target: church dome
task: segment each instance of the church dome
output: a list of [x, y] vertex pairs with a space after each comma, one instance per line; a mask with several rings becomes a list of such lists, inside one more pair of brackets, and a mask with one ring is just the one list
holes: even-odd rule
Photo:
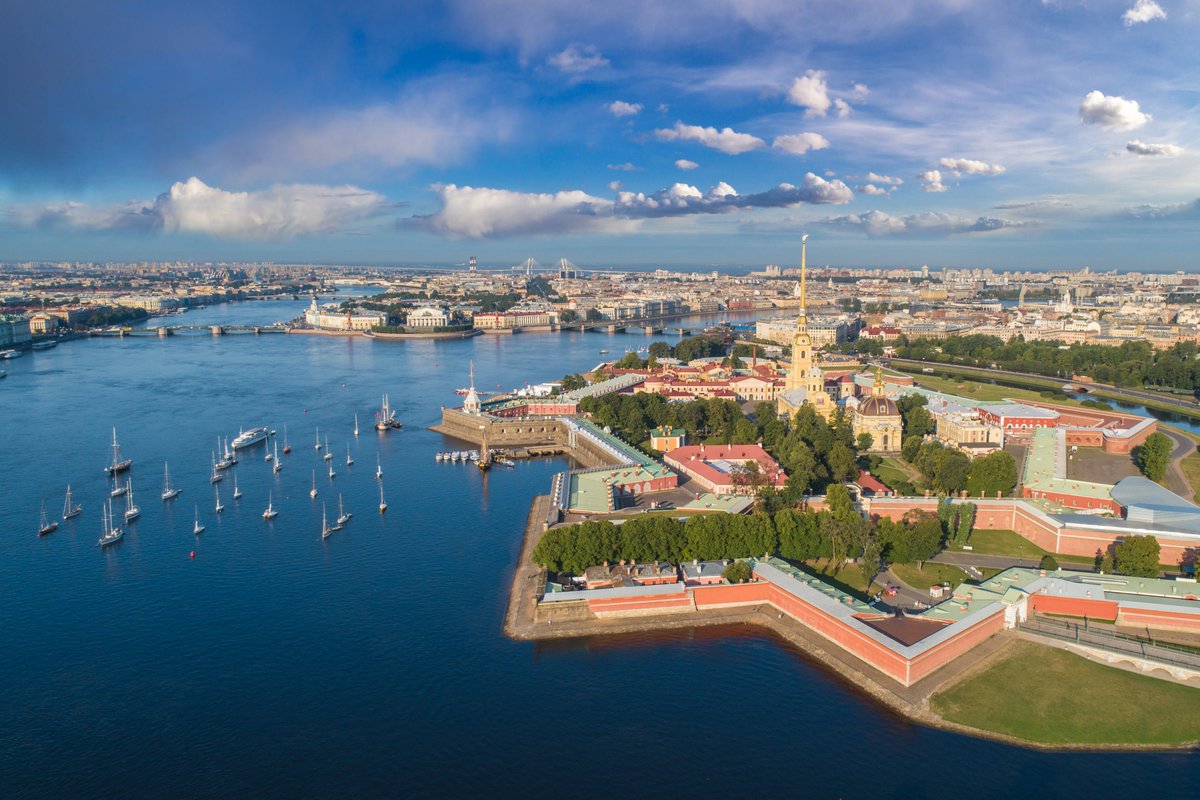
[[860, 400], [857, 410], [858, 414], [864, 416], [878, 417], [893, 416], [899, 416], [899, 411], [894, 401], [889, 398], [881, 396], [871, 396]]

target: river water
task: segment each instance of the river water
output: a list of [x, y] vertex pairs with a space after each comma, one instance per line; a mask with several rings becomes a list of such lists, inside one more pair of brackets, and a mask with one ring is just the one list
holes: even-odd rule
[[[1156, 798], [1193, 796], [1197, 754], [1045, 754], [923, 728], [894, 717], [799, 652], [755, 628], [704, 629], [534, 645], [509, 641], [499, 632], [529, 501], [563, 465], [545, 460], [483, 475], [467, 466], [434, 463], [434, 453], [453, 444], [428, 430], [474, 363], [480, 388], [539, 382], [593, 366], [602, 347], [614, 353], [649, 342], [643, 334], [568, 333], [395, 343], [319, 336], [245, 335], [80, 340], [5, 363], [10, 375], [0, 383], [0, 436], [8, 456], [0, 462], [0, 625], [0, 796], [10, 797], [310, 797], [529, 796], [586, 794], [856, 797], [1115, 795], [1151, 790]], [[267, 423], [295, 447], [275, 476], [261, 446], [243, 452], [236, 470], [242, 501], [231, 500], [231, 477], [219, 485], [227, 510], [217, 516], [208, 466], [215, 438]], [[102, 471], [115, 425], [143, 514], [118, 545], [96, 548], [109, 483]], [[306, 303], [288, 300], [209, 307], [169, 320], [184, 324], [265, 324], [295, 316]], [[47, 537], [35, 536], [41, 501], [56, 515], [68, 482], [86, 511]], [[384, 392], [406, 425], [402, 431], [378, 435], [369, 424]], [[354, 518], [344, 530], [320, 540], [322, 508], [333, 514], [340, 495]], [[184, 494], [169, 504], [159, 501], [164, 459]], [[336, 478], [313, 447], [316, 428], [328, 434]], [[377, 457], [390, 509], [378, 514]], [[269, 494], [280, 514], [271, 524], [260, 518]], [[208, 530], [191, 535], [197, 509]], [[319, 498], [308, 498], [315, 471]]]

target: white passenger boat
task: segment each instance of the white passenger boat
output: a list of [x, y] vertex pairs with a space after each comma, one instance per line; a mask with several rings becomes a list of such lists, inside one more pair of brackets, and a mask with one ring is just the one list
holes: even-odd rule
[[235, 450], [251, 446], [267, 439], [269, 435], [269, 430], [265, 427], [256, 427], [251, 429], [239, 432], [232, 443], [232, 449]]

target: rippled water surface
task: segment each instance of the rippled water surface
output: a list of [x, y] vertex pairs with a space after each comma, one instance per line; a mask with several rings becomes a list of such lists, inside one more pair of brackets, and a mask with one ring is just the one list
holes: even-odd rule
[[[0, 386], [0, 684], [0, 795], [7, 797], [250, 797], [682, 795], [856, 797], [1115, 795], [1152, 790], [1155, 797], [1193, 796], [1196, 755], [1047, 755], [920, 728], [892, 716], [767, 633], [742, 627], [535, 644], [510, 642], [499, 631], [528, 502], [562, 464], [538, 461], [483, 476], [467, 466], [436, 464], [433, 455], [451, 444], [429, 430], [475, 361], [480, 388], [536, 382], [594, 366], [600, 347], [615, 353], [646, 343], [642, 334], [481, 337], [466, 341], [387, 343], [314, 336], [190, 336], [80, 341], [4, 363], [9, 375]], [[244, 452], [236, 469], [243, 500], [231, 500], [232, 476], [219, 485], [227, 510], [218, 517], [207, 473], [216, 439], [264, 423], [283, 435], [285, 422], [293, 451], [274, 476], [260, 446]], [[113, 426], [117, 427], [143, 514], [117, 546], [95, 547], [108, 483], [102, 471]], [[189, 324], [266, 324], [296, 315], [303, 301], [218, 306], [169, 320]], [[35, 537], [40, 502], [56, 515], [68, 481], [86, 511], [44, 539]], [[389, 393], [406, 430], [379, 436], [369, 425], [382, 393]], [[354, 520], [324, 543], [319, 536], [323, 504], [334, 514], [340, 492]], [[313, 443], [316, 427], [329, 436], [337, 477], [331, 481]], [[159, 501], [164, 458], [183, 494], [170, 504]], [[376, 456], [382, 465], [389, 512], [377, 514]], [[260, 519], [270, 491], [280, 514], [271, 524]], [[208, 530], [191, 535], [196, 507]], [[319, 498], [308, 497], [315, 469]], [[356, 411], [363, 434], [351, 435]]]

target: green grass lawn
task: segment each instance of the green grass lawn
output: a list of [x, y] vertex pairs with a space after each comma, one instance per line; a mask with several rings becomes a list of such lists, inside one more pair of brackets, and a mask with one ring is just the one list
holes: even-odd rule
[[1053, 744], [1128, 744], [1177, 745], [1200, 741], [1200, 689], [1189, 687], [1100, 665], [1066, 651], [1022, 641], [1013, 644], [1011, 653], [979, 674], [930, 697], [931, 708], [949, 721], [1034, 742]]
[[1190, 499], [1200, 498], [1200, 452], [1195, 452], [1181, 461], [1180, 466], [1185, 476], [1189, 482], [1193, 491], [1193, 498], [1185, 498]]
[[842, 565], [841, 569], [833, 572], [823, 560], [802, 562], [804, 569], [824, 581], [838, 587], [844, 591], [866, 601], [872, 593], [872, 587], [868, 585], [868, 579], [859, 565], [847, 562]]
[[926, 590], [935, 585], [947, 583], [955, 587], [970, 578], [963, 569], [953, 565], [930, 562], [925, 562], [922, 567], [915, 563], [890, 565], [892, 572], [904, 583], [918, 590]]
[[889, 457], [883, 459], [879, 467], [873, 474], [890, 487], [894, 488], [899, 482], [906, 481], [915, 485], [920, 479], [920, 475], [913, 476], [901, 466], [898, 459]]
[[[972, 552], [980, 554], [1007, 556], [1019, 558], [1039, 559], [1048, 552], [1011, 530], [974, 530], [966, 544], [972, 548]], [[1066, 562], [1078, 564], [1093, 564], [1093, 557], [1053, 554], [1056, 560], [1062, 563]], [[955, 552], [964, 552], [960, 545], [951, 544], [946, 549]]]
[[[965, 378], [950, 378], [922, 373], [917, 369], [908, 370], [919, 386], [944, 393], [957, 395], [983, 401], [1002, 400], [1008, 398], [1021, 399], [1044, 402], [1054, 402], [1059, 404], [1080, 406], [1082, 402], [1063, 396], [1051, 401], [1041, 396], [1040, 390], [1019, 388], [997, 385]], [[1058, 389], [1064, 382], [1053, 383], [1047, 380], [1046, 389]]]

